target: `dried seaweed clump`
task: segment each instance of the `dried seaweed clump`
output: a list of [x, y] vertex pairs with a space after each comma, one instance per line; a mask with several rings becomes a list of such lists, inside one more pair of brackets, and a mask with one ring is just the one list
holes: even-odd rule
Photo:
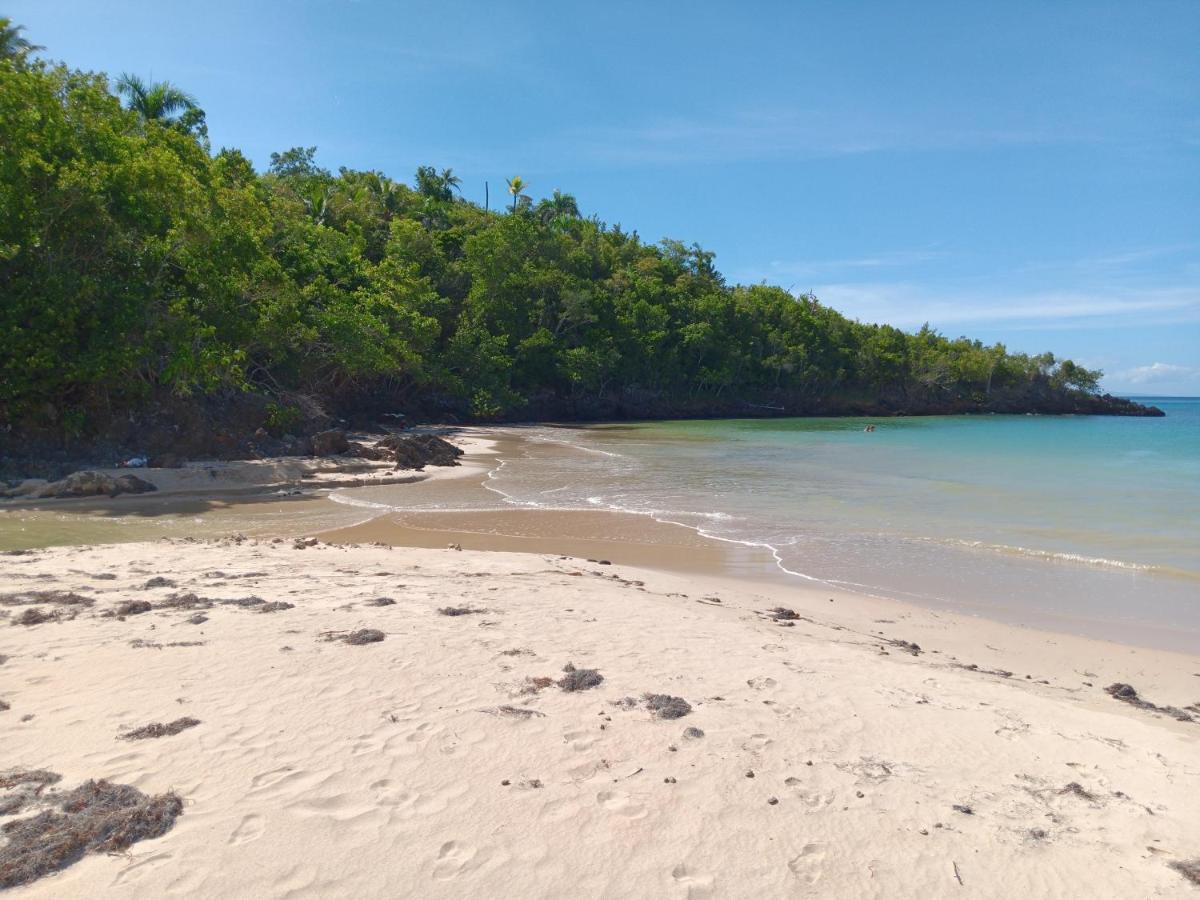
[[201, 724], [200, 720], [190, 717], [183, 717], [166, 724], [153, 723], [134, 729], [119, 736], [122, 740], [136, 740], [156, 738], [175, 735], [187, 729]]
[[114, 614], [119, 617], [141, 614], [148, 612], [153, 608], [149, 601], [136, 600], [120, 602], [114, 609]]
[[177, 583], [172, 580], [161, 576], [155, 576], [146, 581], [142, 587], [143, 590], [153, 589], [158, 588], [175, 587]]
[[392, 598], [388, 597], [378, 597], [366, 601], [364, 605], [374, 607], [379, 607], [395, 605], [396, 601]]
[[283, 601], [275, 601], [265, 603], [258, 607], [258, 612], [263, 613], [271, 613], [294, 608], [294, 604]]
[[776, 621], [793, 621], [801, 619], [800, 615], [791, 609], [782, 607], [775, 607], [768, 612], [769, 616]]
[[352, 645], [360, 645], [383, 641], [385, 637], [384, 633], [377, 629], [366, 628], [357, 630], [349, 633], [342, 639], [345, 643]]
[[11, 705], [7, 702], [3, 700], [0, 700], [0, 712], [7, 711], [11, 709]]
[[600, 685], [605, 678], [595, 669], [577, 669], [572, 663], [568, 663], [563, 670], [565, 674], [557, 683], [562, 690], [568, 692], [576, 692], [586, 690]]
[[2, 830], [7, 842], [0, 849], [0, 890], [25, 884], [73, 864], [88, 852], [109, 853], [123, 851], [138, 841], [158, 837], [169, 831], [182, 811], [182, 800], [172, 792], [149, 797], [132, 786], [91, 780], [56, 799], [57, 811], [49, 809], [29, 818], [6, 823]]
[[0, 798], [0, 815], [11, 815], [18, 812], [28, 804], [40, 797], [45, 788], [58, 782], [62, 778], [59, 774], [45, 770], [30, 770], [12, 769], [0, 774], [0, 790], [11, 792]]
[[12, 619], [12, 625], [32, 626], [52, 621], [58, 622], [61, 617], [59, 612], [47, 612], [39, 607], [28, 607]]
[[1200, 886], [1200, 858], [1185, 861], [1181, 860], [1173, 861], [1167, 864], [1170, 868], [1178, 872], [1185, 878], [1193, 884]]
[[44, 603], [62, 606], [90, 606], [94, 604], [94, 600], [74, 592], [59, 590], [30, 590], [0, 595], [0, 605], [26, 605]]
[[193, 592], [174, 592], [159, 604], [160, 608], [192, 610], [199, 609], [209, 609], [214, 605], [214, 601], [200, 596]]
[[1160, 706], [1144, 699], [1138, 693], [1131, 685], [1123, 683], [1115, 683], [1105, 688], [1105, 692], [1120, 701], [1140, 709], [1169, 715], [1179, 721], [1193, 721], [1193, 716], [1184, 710], [1170, 706]]
[[465, 606], [463, 607], [442, 607], [437, 610], [439, 614], [453, 617], [474, 614], [479, 614], [486, 613], [487, 609], [479, 609]]
[[648, 693], [643, 695], [645, 706], [653, 713], [656, 718], [667, 719], [676, 719], [688, 715], [692, 709], [691, 705], [682, 698], [670, 695]]

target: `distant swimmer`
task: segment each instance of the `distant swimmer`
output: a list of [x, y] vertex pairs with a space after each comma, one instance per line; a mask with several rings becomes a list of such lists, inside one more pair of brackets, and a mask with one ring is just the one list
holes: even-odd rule
[[870, 433], [876, 431], [876, 425], [870, 424], [864, 428], [864, 432]]

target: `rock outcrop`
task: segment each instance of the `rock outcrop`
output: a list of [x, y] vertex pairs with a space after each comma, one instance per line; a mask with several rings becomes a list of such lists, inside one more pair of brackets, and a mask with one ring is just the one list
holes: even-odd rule
[[376, 447], [385, 448], [393, 452], [398, 468], [421, 470], [425, 465], [444, 466], [460, 465], [458, 459], [464, 451], [436, 435], [389, 435], [378, 442]]
[[114, 497], [120, 494], [138, 494], [156, 491], [156, 485], [130, 474], [117, 476], [112, 476], [91, 470], [72, 473], [65, 478], [36, 487], [32, 491], [15, 494], [10, 492], [10, 496], [22, 496], [34, 499], [58, 499], [94, 496], [105, 496]]

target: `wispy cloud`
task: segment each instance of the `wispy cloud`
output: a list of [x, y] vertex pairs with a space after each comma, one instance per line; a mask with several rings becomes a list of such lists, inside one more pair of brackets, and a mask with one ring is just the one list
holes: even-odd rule
[[956, 327], [963, 324], [1002, 324], [1012, 327], [1031, 326], [1046, 327], [1061, 323], [1076, 327], [1122, 325], [1135, 316], [1140, 324], [1171, 322], [1200, 322], [1200, 288], [1168, 288], [1148, 290], [1093, 292], [1054, 291], [1021, 293], [982, 292], [976, 289], [959, 291], [942, 287], [932, 289], [909, 283], [842, 282], [817, 285], [813, 290], [823, 302], [846, 314], [864, 321], [888, 323], [900, 327], [916, 327], [927, 322], [938, 328]]
[[1156, 362], [1148, 365], [1138, 366], [1113, 375], [1114, 380], [1139, 385], [1160, 384], [1166, 382], [1183, 382], [1200, 380], [1200, 368], [1160, 362]]
[[934, 249], [908, 249], [881, 252], [855, 257], [824, 260], [774, 260], [769, 264], [770, 280], [785, 277], [819, 277], [828, 278], [842, 272], [908, 267], [941, 259], [949, 255], [946, 251]]
[[1091, 140], [1089, 136], [1049, 130], [989, 128], [966, 125], [950, 128], [878, 112], [854, 114], [841, 110], [809, 109], [760, 109], [720, 112], [700, 118], [672, 116], [621, 126], [579, 129], [564, 137], [575, 152], [602, 163], [639, 164], [725, 163], [787, 157], [828, 157], [858, 155], [889, 150], [939, 150]]

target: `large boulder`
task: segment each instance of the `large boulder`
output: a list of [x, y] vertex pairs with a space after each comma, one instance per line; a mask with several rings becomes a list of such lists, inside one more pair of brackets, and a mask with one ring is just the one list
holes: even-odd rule
[[137, 494], [156, 491], [156, 486], [136, 476], [129, 474], [114, 477], [103, 473], [88, 470], [73, 473], [65, 478], [42, 486], [29, 496], [39, 499], [52, 499], [95, 496], [107, 496], [114, 497], [123, 493], [132, 493]]
[[397, 468], [422, 469], [425, 465], [446, 466], [459, 465], [458, 457], [463, 456], [463, 451], [447, 441], [434, 435], [390, 435], [378, 442], [376, 446], [387, 448], [395, 453]]
[[338, 430], [328, 430], [313, 435], [310, 441], [311, 445], [311, 455], [316, 456], [329, 456], [348, 452], [350, 445], [345, 432]]

